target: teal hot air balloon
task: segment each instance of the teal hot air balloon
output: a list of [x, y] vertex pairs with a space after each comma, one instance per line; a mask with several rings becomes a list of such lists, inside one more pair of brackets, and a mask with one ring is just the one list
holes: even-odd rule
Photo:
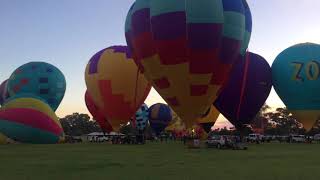
[[311, 43], [306, 43], [302, 44], [298, 44], [288, 48], [279, 54], [275, 60], [272, 66], [273, 85], [277, 93], [289, 110], [296, 118], [299, 121], [303, 124], [305, 129], [310, 130], [320, 115], [320, 81], [319, 77], [320, 73], [320, 45]]
[[46, 101], [54, 111], [58, 108], [64, 96], [66, 88], [66, 83], [65, 78], [63, 74], [59, 69], [52, 65], [44, 62], [31, 62], [21, 66], [14, 71], [8, 81], [8, 89], [10, 96], [13, 96], [26, 93], [32, 94], [36, 96], [40, 97]]

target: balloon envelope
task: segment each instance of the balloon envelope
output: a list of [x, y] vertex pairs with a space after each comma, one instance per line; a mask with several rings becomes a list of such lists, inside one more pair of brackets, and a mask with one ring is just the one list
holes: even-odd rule
[[60, 104], [64, 96], [66, 88], [66, 83], [65, 78], [61, 71], [53, 65], [43, 62], [31, 62], [21, 66], [15, 70], [11, 76], [8, 81], [8, 89], [10, 96], [14, 96], [20, 94], [26, 93], [35, 95], [40, 97], [46, 101], [51, 107], [55, 111]]
[[135, 64], [127, 47], [125, 46], [113, 46], [102, 50], [94, 55], [89, 62], [86, 68], [85, 77], [87, 88], [94, 102], [107, 119], [108, 119], [114, 130], [119, 130], [121, 124], [126, 124], [142, 104], [146, 98], [150, 91], [151, 87], [145, 78], [144, 75], [139, 72], [138, 68]]
[[[208, 110], [215, 99], [219, 90], [227, 77], [236, 58], [247, 45], [243, 44], [245, 38], [246, 26], [246, 19], [245, 0], [230, 0], [218, 1], [214, 0], [200, 1], [166, 1], [136, 0], [128, 13], [125, 27], [127, 43], [134, 55], [135, 61], [143, 71], [146, 77], [153, 86], [162, 97], [185, 122], [188, 127], [192, 127], [192, 124]], [[246, 41], [251, 38], [247, 37]]]
[[100, 126], [103, 131], [109, 133], [113, 130], [112, 127], [109, 122], [105, 117], [104, 115], [95, 104], [92, 99], [91, 95], [86, 90], [85, 97], [85, 101], [87, 108], [93, 117], [93, 119], [97, 121], [97, 122]]
[[57, 117], [49, 105], [40, 98], [36, 97], [32, 95], [19, 95], [14, 97], [10, 98], [0, 111], [0, 132], [11, 139], [18, 142], [40, 144], [54, 144], [59, 142], [64, 139], [64, 133], [61, 125]]
[[308, 130], [310, 130], [320, 115], [320, 82], [319, 78], [320, 72], [320, 44], [305, 43], [303, 44], [298, 44], [288, 48], [279, 54], [273, 63], [272, 68], [273, 84], [277, 93], [289, 110], [304, 126]]
[[207, 114], [204, 117], [198, 118], [197, 122], [203, 129], [204, 131], [205, 129], [206, 133], [209, 133], [211, 131], [212, 125], [213, 127], [215, 123], [220, 114], [220, 113], [216, 108], [216, 107], [212, 105], [210, 109], [209, 109]]
[[244, 124], [250, 124], [265, 102], [269, 95], [271, 90], [272, 84], [272, 77], [270, 65], [268, 63], [264, 58], [258, 55], [253, 53], [247, 52], [247, 55], [243, 57], [239, 56], [238, 60], [234, 66], [229, 80], [223, 89], [217, 100], [216, 100], [214, 104], [219, 111], [235, 126], [240, 129]]
[[149, 108], [149, 120], [151, 128], [153, 129], [156, 134], [160, 134], [168, 125], [172, 119], [172, 112], [169, 106], [165, 104], [158, 103], [153, 105]]
[[148, 107], [146, 104], [143, 104], [138, 110], [135, 115], [136, 117], [136, 128], [141, 131], [145, 129], [148, 123], [149, 118], [149, 114]]
[[2, 106], [6, 100], [8, 97], [9, 99], [8, 87], [7, 89], [8, 80], [5, 80], [5, 81], [1, 83], [0, 88], [0, 105]]

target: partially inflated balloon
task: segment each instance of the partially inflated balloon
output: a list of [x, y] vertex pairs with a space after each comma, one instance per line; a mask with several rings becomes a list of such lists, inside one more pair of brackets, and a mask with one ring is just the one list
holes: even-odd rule
[[93, 119], [97, 121], [97, 122], [100, 126], [103, 131], [109, 133], [113, 130], [112, 127], [109, 122], [105, 117], [103, 113], [99, 110], [98, 106], [94, 103], [90, 94], [86, 90], [85, 97], [85, 101], [87, 108], [93, 117]]
[[305, 43], [303, 44], [298, 44], [288, 48], [279, 54], [275, 60], [272, 66], [273, 85], [277, 93], [287, 107], [290, 112], [303, 124], [305, 129], [310, 130], [316, 121], [320, 116], [320, 81], [319, 77], [320, 73], [320, 44]]
[[136, 128], [141, 131], [145, 129], [148, 123], [149, 117], [148, 106], [145, 104], [143, 104], [138, 110], [136, 113]]
[[220, 112], [212, 105], [211, 107], [206, 114], [202, 117], [197, 119], [197, 123], [207, 132], [205, 133], [209, 133], [211, 131], [212, 125], [213, 127], [215, 123], [220, 114]]
[[92, 57], [87, 66], [85, 74], [85, 78], [88, 91], [92, 96], [94, 102], [104, 114], [107, 119], [108, 119], [114, 130], [118, 130], [121, 124], [126, 124], [128, 121], [135, 113], [145, 100], [150, 91], [151, 87], [145, 78], [144, 75], [139, 72], [126, 46], [114, 46], [102, 50]]
[[184, 122], [179, 118], [177, 118], [177, 120], [173, 123], [170, 122], [169, 125], [164, 129], [167, 131], [176, 132], [180, 132], [186, 129]]
[[227, 78], [233, 64], [242, 49], [246, 49], [249, 38], [246, 32], [246, 23], [251, 24], [251, 20], [246, 22], [246, 14], [249, 10], [245, 0], [214, 0], [198, 1], [176, 0], [172, 1], [150, 0], [136, 0], [134, 4], [129, 11], [126, 22], [126, 35], [127, 43], [134, 55], [135, 61], [143, 71], [146, 77], [153, 86], [163, 98], [186, 123], [189, 127], [210, 108], [212, 102], [216, 99], [219, 90]]
[[7, 137], [1, 133], [0, 134], [0, 144], [7, 144]]
[[64, 132], [58, 118], [53, 111], [50, 106], [41, 99], [32, 95], [19, 95], [14, 97], [10, 98], [0, 111], [0, 132], [6, 136], [18, 142], [40, 144], [54, 144], [59, 142], [63, 140], [64, 136]]
[[229, 80], [216, 101], [214, 103], [217, 109], [234, 125], [238, 128], [241, 128], [245, 124], [250, 124], [265, 102], [269, 95], [271, 90], [272, 84], [272, 77], [270, 65], [268, 63], [264, 58], [256, 54], [247, 52], [246, 56], [242, 57], [240, 56], [233, 68]]
[[10, 96], [14, 96], [18, 94], [29, 93], [40, 97], [46, 101], [51, 107], [55, 111], [60, 104], [64, 96], [66, 88], [66, 83], [65, 78], [61, 71], [53, 65], [43, 62], [31, 62], [21, 66], [13, 72], [11, 76], [8, 81], [8, 89]]
[[7, 80], [3, 82], [2, 82], [0, 86], [0, 105], [2, 106], [6, 100], [7, 99], [9, 98], [8, 87], [7, 89], [8, 80]]
[[156, 134], [160, 134], [168, 125], [172, 119], [172, 112], [169, 106], [165, 104], [158, 103], [153, 105], [149, 108], [149, 120], [151, 128], [153, 129]]

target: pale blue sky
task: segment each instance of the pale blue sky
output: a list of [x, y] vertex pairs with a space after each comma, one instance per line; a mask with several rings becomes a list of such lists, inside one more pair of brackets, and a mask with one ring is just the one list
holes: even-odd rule
[[[53, 64], [62, 70], [66, 77], [68, 85], [65, 98], [62, 103], [58, 111], [59, 116], [74, 112], [87, 112], [85, 107], [83, 95], [85, 91], [84, 72], [85, 67], [90, 57], [96, 52], [106, 47], [113, 45], [125, 44], [124, 31], [124, 25], [126, 14], [133, 0], [0, 0], [0, 81], [4, 80], [9, 77], [12, 71], [19, 66], [30, 61], [45, 61]], [[248, 0], [253, 16], [253, 32], [249, 50], [265, 57], [270, 64], [281, 51], [294, 44], [308, 41], [311, 42], [320, 43], [320, 24], [317, 22], [320, 18], [320, 0]], [[275, 93], [273, 92], [268, 100], [269, 104], [275, 107], [283, 105]], [[161, 100], [157, 94], [153, 91], [147, 101], [148, 105]]]

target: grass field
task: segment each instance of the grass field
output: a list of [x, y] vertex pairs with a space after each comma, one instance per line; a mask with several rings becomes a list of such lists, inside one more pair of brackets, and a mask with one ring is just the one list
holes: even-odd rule
[[36, 180], [88, 179], [96, 180], [105, 179], [143, 180], [148, 179], [153, 180], [162, 179], [164, 180], [173, 179], [177, 180], [190, 179], [200, 180], [205, 179], [227, 180], [231, 179], [236, 180], [249, 180], [253, 179], [262, 180], [296, 180], [300, 179], [307, 180], [320, 179], [320, 144], [274, 144], [250, 145], [247, 151], [220, 150], [212, 149], [202, 149], [194, 150], [185, 148], [181, 143], [150, 143], [146, 145], [111, 145], [107, 144], [43, 145], [8, 145], [0, 146], [1, 163], [0, 166], [0, 180], [7, 180], [12, 179], [23, 180], [25, 179]]

